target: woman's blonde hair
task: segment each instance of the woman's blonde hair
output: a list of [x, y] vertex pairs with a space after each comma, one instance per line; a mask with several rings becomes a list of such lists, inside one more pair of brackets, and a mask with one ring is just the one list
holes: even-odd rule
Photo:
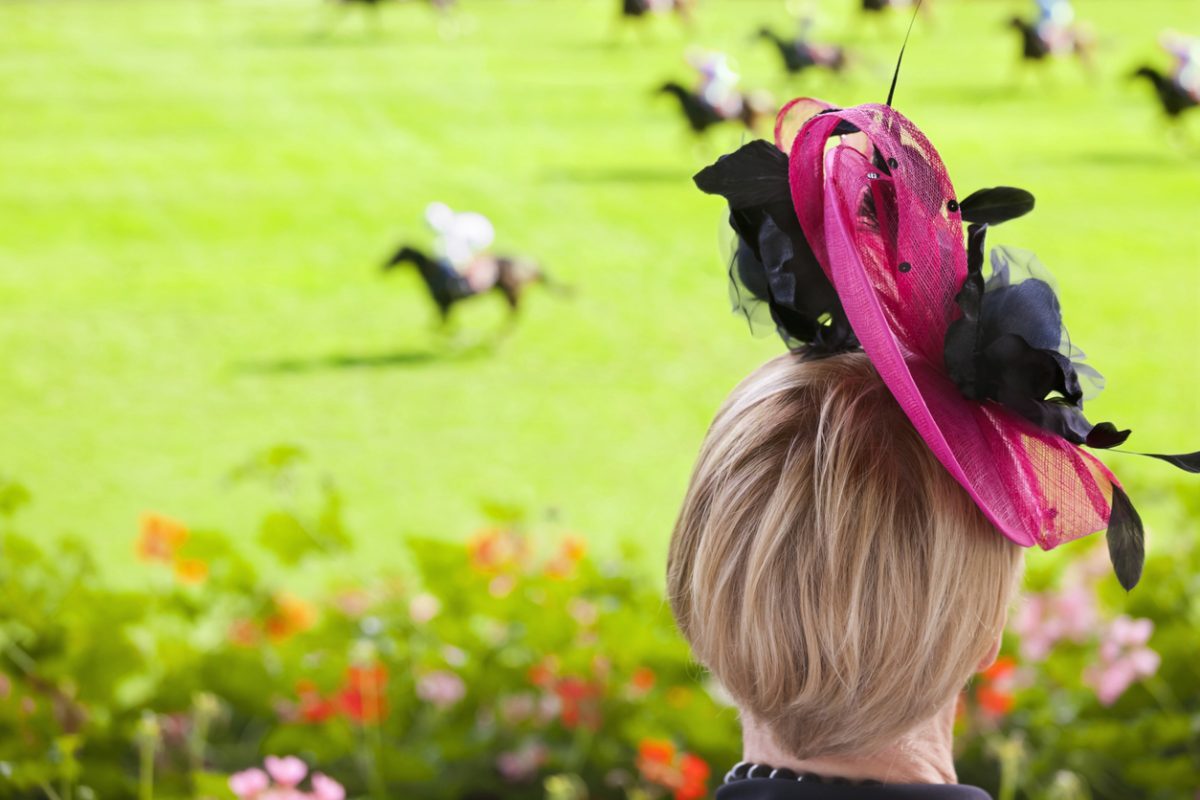
[[676, 619], [699, 661], [707, 666], [745, 712], [766, 726], [778, 744], [800, 758], [871, 752], [898, 741], [903, 734], [930, 718], [954, 698], [988, 654], [1002, 628], [1021, 565], [1020, 549], [999, 535], [925, 445], [864, 354], [852, 353], [809, 362], [788, 354], [768, 362], [739, 385], [720, 409], [705, 439], [670, 544], [667, 587]]

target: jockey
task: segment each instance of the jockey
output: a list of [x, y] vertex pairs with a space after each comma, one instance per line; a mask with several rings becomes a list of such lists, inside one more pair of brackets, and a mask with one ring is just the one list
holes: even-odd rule
[[1075, 17], [1075, 13], [1070, 0], [1036, 0], [1038, 8], [1038, 17], [1035, 24], [1038, 35], [1054, 52], [1061, 52], [1071, 47], [1072, 39], [1070, 30]]
[[728, 57], [724, 53], [715, 52], [693, 51], [687, 57], [689, 64], [700, 73], [700, 81], [698, 91], [701, 97], [723, 117], [728, 118], [735, 117], [742, 112], [743, 99], [737, 88], [739, 76], [730, 66]]
[[439, 260], [464, 277], [474, 290], [480, 291], [493, 278], [496, 267], [495, 260], [485, 256], [484, 251], [493, 243], [495, 234], [493, 225], [484, 215], [474, 212], [456, 212], [444, 203], [434, 202], [428, 205], [425, 212], [426, 222], [436, 235], [434, 249]]
[[1173, 80], [1200, 103], [1200, 37], [1195, 37], [1172, 31], [1167, 31], [1162, 36], [1160, 41], [1162, 46], [1175, 60], [1172, 75]]

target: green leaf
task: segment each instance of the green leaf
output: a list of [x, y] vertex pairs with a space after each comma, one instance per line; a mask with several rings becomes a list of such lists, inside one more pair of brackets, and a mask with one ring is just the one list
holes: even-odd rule
[[291, 514], [281, 511], [267, 513], [261, 522], [258, 538], [259, 543], [278, 558], [285, 565], [295, 565], [308, 556], [321, 550], [320, 544], [297, 518]]

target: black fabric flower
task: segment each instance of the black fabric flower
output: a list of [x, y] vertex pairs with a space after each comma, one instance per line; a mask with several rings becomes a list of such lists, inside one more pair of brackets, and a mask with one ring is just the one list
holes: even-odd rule
[[[965, 396], [980, 401], [996, 401], [1034, 424], [1073, 443], [1094, 448], [1111, 448], [1123, 444], [1131, 433], [1106, 422], [1092, 425], [1083, 414], [1083, 401], [1104, 384], [1101, 375], [1082, 361], [1083, 354], [1070, 344], [1052, 278], [1031, 253], [999, 246], [991, 251], [992, 274], [984, 281], [983, 272], [987, 226], [1019, 216], [1033, 209], [1033, 197], [1023, 190], [1002, 187], [974, 193], [960, 204], [963, 219], [968, 222], [967, 276], [955, 300], [963, 315], [949, 326], [945, 341], [945, 365], [950, 376]], [[1106, 538], [1114, 570], [1121, 585], [1129, 591], [1139, 581], [1144, 561], [1144, 529], [1139, 515], [1122, 488], [1114, 483]], [[1200, 472], [1200, 452], [1176, 455], [1146, 454], [1189, 472]]]
[[752, 319], [755, 304], [766, 304], [777, 331], [790, 348], [818, 357], [859, 348], [836, 293], [817, 260], [799, 224], [788, 181], [788, 156], [772, 144], [758, 139], [723, 157], [694, 176], [695, 183], [703, 192], [724, 196], [730, 207], [730, 223], [737, 236], [737, 247], [730, 269], [731, 291], [736, 306]]
[[[968, 270], [965, 282], [955, 299], [963, 315], [949, 326], [945, 342], [945, 360], [948, 373], [965, 395], [971, 399], [996, 401], [1038, 426], [1074, 443], [1102, 449], [1122, 445], [1131, 431], [1118, 429], [1110, 423], [1091, 424], [1083, 414], [1084, 382], [1098, 390], [1103, 381], [1098, 372], [1081, 362], [1082, 353], [1072, 348], [1063, 323], [1061, 308], [1050, 277], [1031, 254], [1006, 248], [992, 250], [992, 275], [985, 281], [982, 273], [988, 222], [970, 224], [968, 231]], [[1003, 219], [994, 213], [987, 218]]]

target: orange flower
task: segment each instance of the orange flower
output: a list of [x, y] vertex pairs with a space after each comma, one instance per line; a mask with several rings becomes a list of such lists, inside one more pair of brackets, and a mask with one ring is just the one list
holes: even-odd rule
[[638, 756], [639, 764], [643, 762], [657, 764], [672, 764], [675, 759], [675, 747], [671, 741], [646, 739], [639, 743], [638, 750]]
[[483, 572], [498, 572], [523, 561], [526, 548], [523, 538], [510, 529], [493, 527], [483, 529], [468, 540], [467, 545], [469, 557], [472, 567]]
[[644, 694], [649, 692], [654, 687], [656, 680], [656, 676], [653, 670], [648, 667], [643, 666], [635, 670], [630, 680], [630, 687], [638, 694]]
[[585, 556], [587, 547], [586, 541], [580, 537], [576, 536], [565, 536], [561, 542], [560, 547], [560, 553], [562, 557], [572, 562], [578, 562]]
[[387, 671], [382, 664], [375, 663], [367, 665], [351, 665], [347, 669], [342, 688], [338, 696], [341, 711], [349, 718], [360, 723], [378, 723], [387, 716], [388, 710], [386, 695]]
[[558, 667], [557, 660], [552, 656], [547, 656], [538, 662], [530, 667], [528, 671], [528, 680], [532, 685], [540, 688], [544, 688], [550, 685], [553, 681], [557, 672]]
[[229, 627], [228, 636], [230, 642], [236, 646], [245, 647], [253, 647], [259, 643], [260, 633], [258, 628], [253, 621], [245, 618], [234, 620]]
[[275, 597], [275, 609], [265, 622], [265, 629], [268, 637], [274, 641], [281, 641], [312, 627], [316, 618], [316, 609], [305, 600], [289, 593], [281, 593]]
[[146, 512], [141, 515], [139, 534], [136, 547], [138, 557], [144, 561], [159, 561], [170, 563], [179, 547], [186, 541], [188, 534], [186, 527], [181, 523], [168, 517], [152, 512]]
[[193, 558], [179, 558], [174, 563], [174, 570], [176, 578], [183, 583], [191, 585], [202, 583], [208, 577], [208, 564], [202, 560]]

